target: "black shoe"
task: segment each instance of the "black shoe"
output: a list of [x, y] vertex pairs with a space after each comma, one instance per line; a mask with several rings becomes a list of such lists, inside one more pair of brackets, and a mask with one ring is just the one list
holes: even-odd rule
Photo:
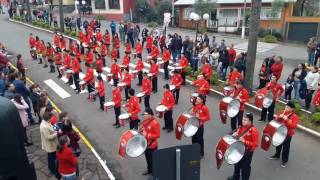
[[30, 142], [26, 142], [25, 144], [26, 146], [30, 146], [34, 144]]
[[43, 68], [47, 68], [49, 66], [45, 64], [43, 67]]
[[227, 180], [234, 180], [234, 177], [233, 176], [229, 176], [228, 178], [227, 176]]
[[265, 122], [265, 120], [259, 119], [258, 122]]
[[287, 166], [287, 162], [282, 162], [281, 165], [281, 167], [285, 168]]
[[173, 131], [173, 129], [167, 129], [167, 133], [169, 133]]
[[167, 129], [167, 127], [162, 127], [162, 131], [163, 130]]
[[148, 175], [152, 173], [148, 170], [145, 171], [141, 174], [144, 175]]
[[276, 160], [280, 158], [281, 157], [279, 157], [275, 155], [272, 156], [268, 158], [272, 160]]

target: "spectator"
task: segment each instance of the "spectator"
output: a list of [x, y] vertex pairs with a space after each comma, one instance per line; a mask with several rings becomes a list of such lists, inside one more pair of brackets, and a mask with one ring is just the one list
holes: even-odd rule
[[116, 25], [114, 21], [112, 20], [110, 24], [110, 27], [112, 36], [113, 38], [116, 32]]
[[210, 49], [212, 50], [217, 48], [216, 38], [217, 37], [213, 36], [210, 44]]
[[125, 37], [124, 30], [124, 26], [123, 22], [120, 22], [119, 25], [118, 30], [119, 28], [118, 32], [120, 36], [120, 38], [123, 44], [124, 42], [125, 44]]
[[17, 93], [11, 101], [13, 102], [17, 109], [19, 113], [20, 118], [23, 126], [23, 133], [25, 145], [28, 146], [32, 145], [32, 143], [28, 141], [27, 132], [26, 133], [27, 129], [26, 128], [28, 125], [26, 110], [30, 108], [29, 107], [28, 104], [24, 101], [23, 97], [19, 94], [18, 95]]
[[40, 97], [40, 90], [39, 85], [35, 84], [34, 84], [30, 86], [30, 98], [32, 103], [33, 111], [34, 109], [34, 114], [38, 116], [39, 120], [38, 122], [39, 124], [41, 123], [41, 119], [39, 115], [39, 111], [37, 109]]
[[217, 64], [218, 63], [220, 54], [219, 53], [217, 48], [216, 48], [212, 50], [211, 57], [211, 65], [216, 68]]
[[228, 56], [228, 52], [226, 48], [218, 48], [222, 50], [221, 51], [219, 50], [220, 55], [219, 56], [219, 63], [221, 64], [220, 69], [220, 78], [223, 80], [225, 80], [227, 71], [229, 64]]
[[60, 179], [60, 176], [57, 171], [56, 162], [56, 151], [58, 143], [58, 132], [56, 132], [50, 122], [52, 115], [53, 114], [49, 112], [45, 112], [43, 115], [43, 120], [41, 121], [40, 128], [40, 133], [41, 139], [42, 149], [47, 152], [48, 156], [48, 168], [52, 174], [54, 174], [56, 178]]
[[208, 36], [205, 32], [204, 34], [204, 38], [203, 39], [204, 43], [205, 43], [209, 46], [210, 41]]
[[209, 52], [209, 48], [206, 43], [203, 43], [202, 50], [200, 53], [201, 61], [202, 65], [203, 64], [207, 61], [208, 61]]
[[131, 47], [134, 48], [135, 43], [134, 42], [134, 36], [133, 38], [134, 34], [134, 27], [131, 25], [130, 25], [128, 30], [127, 33], [127, 41], [131, 43]]
[[13, 84], [14, 83], [8, 82], [6, 84], [6, 90], [4, 94], [4, 98], [5, 97], [11, 100], [12, 99], [14, 98], [15, 94], [15, 88]]
[[316, 42], [314, 37], [312, 37], [307, 44], [308, 60], [308, 65], [311, 66], [315, 64], [315, 54], [316, 46]]
[[68, 137], [69, 136], [64, 135], [60, 137], [59, 138], [59, 142], [57, 147], [57, 151], [56, 155], [58, 160], [58, 171], [61, 175], [63, 179], [64, 180], [76, 180], [76, 171], [77, 163], [78, 163], [77, 159], [74, 155], [71, 150], [68, 146], [70, 141]]
[[219, 52], [226, 50], [227, 48], [225, 44], [225, 40], [223, 39], [222, 38], [221, 43], [218, 48]]
[[4, 96], [4, 94], [6, 90], [6, 83], [4, 79], [4, 75], [0, 70], [0, 96]]
[[302, 63], [298, 65], [298, 68], [295, 68], [292, 73], [292, 75], [294, 83], [293, 87], [294, 91], [294, 99], [299, 100], [300, 100], [299, 89], [300, 91], [301, 81], [303, 81], [304, 80], [307, 74], [306, 67], [304, 63]]
[[318, 60], [320, 64], [320, 42], [319, 42], [316, 47], [315, 61], [314, 65], [315, 63], [315, 66], [317, 66]]
[[274, 76], [276, 76], [277, 80], [277, 82], [280, 78], [282, 73], [283, 67], [283, 58], [281, 56], [277, 56], [275, 59], [275, 63], [271, 66], [271, 71]]
[[142, 47], [144, 47], [144, 43], [146, 42], [146, 39], [149, 33], [149, 30], [147, 28], [143, 28], [142, 33], [141, 31], [142, 43]]
[[80, 15], [79, 18], [78, 16], [76, 20], [78, 31], [82, 31], [81, 30], [82, 21]]
[[228, 54], [229, 64], [230, 67], [233, 67], [236, 56], [236, 50], [234, 48], [234, 44], [231, 44], [228, 50]]
[[23, 77], [25, 77], [25, 71], [24, 62], [22, 58], [22, 55], [20, 54], [18, 55], [17, 56], [17, 68], [19, 72], [22, 76]]
[[294, 80], [292, 74], [290, 74], [287, 79], [284, 85], [285, 85], [285, 96], [284, 100], [287, 101], [291, 101], [292, 92], [294, 83]]
[[[182, 44], [182, 37], [179, 35], [177, 35], [177, 40], [176, 38], [177, 43], [176, 41], [177, 45], [177, 58], [180, 59], [181, 58]], [[209, 45], [208, 43], [207, 46]]]
[[268, 80], [266, 79], [268, 78], [267, 67], [266, 61], [263, 61], [262, 65], [259, 71], [259, 81], [260, 81], [258, 89], [261, 89], [265, 87]]
[[311, 67], [311, 71], [307, 74], [306, 78], [305, 78], [307, 86], [307, 92], [305, 100], [305, 108], [308, 109], [310, 108], [310, 104], [312, 99], [312, 96], [314, 92], [317, 88], [318, 82], [319, 82], [319, 78], [320, 76], [318, 72], [318, 68], [316, 67]]

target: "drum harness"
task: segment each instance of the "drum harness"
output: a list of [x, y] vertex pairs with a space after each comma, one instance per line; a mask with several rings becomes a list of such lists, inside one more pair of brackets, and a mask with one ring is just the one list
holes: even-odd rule
[[239, 140], [240, 138], [246, 135], [249, 130], [254, 126], [252, 125], [251, 124], [248, 128], [239, 135], [235, 136], [232, 136]]
[[[144, 129], [144, 127], [144, 126], [147, 126], [154, 120], [154, 117], [149, 119], [152, 119], [147, 121], [149, 122], [145, 123], [143, 123], [140, 125], [142, 126], [140, 129], [139, 128], [139, 133], [142, 133]], [[156, 140], [157, 139], [153, 139], [149, 144], [148, 142], [148, 147], [150, 147]], [[143, 127], [142, 125], [144, 125]]]

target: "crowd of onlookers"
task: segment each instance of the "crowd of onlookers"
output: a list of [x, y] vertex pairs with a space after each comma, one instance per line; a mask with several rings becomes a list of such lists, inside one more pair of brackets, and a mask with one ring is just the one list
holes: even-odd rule
[[[30, 85], [26, 83], [25, 68], [21, 66], [19, 70], [15, 70], [10, 64], [7, 58], [7, 52], [3, 44], [0, 43], [0, 96], [7, 98], [12, 101], [17, 108], [23, 127], [24, 140], [25, 146], [31, 146], [34, 144], [29, 141], [27, 134], [27, 127], [37, 124], [40, 124], [41, 147], [48, 155], [48, 169], [55, 177], [65, 179], [75, 179], [79, 174], [77, 159], [80, 156], [81, 150], [78, 142], [80, 139], [79, 135], [72, 129], [72, 121], [66, 112], [58, 113], [53, 107], [48, 98], [48, 93], [45, 91], [40, 89], [39, 85], [35, 84]], [[17, 67], [22, 60], [22, 55], [17, 55]], [[25, 70], [21, 72], [21, 68]]]

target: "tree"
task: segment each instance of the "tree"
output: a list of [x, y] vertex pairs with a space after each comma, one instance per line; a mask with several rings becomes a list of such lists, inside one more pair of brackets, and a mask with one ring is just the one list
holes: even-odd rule
[[217, 1], [214, 0], [196, 0], [194, 6], [195, 13], [196, 13], [200, 15], [201, 18], [203, 14], [207, 13], [209, 14], [217, 7], [215, 2]]
[[249, 30], [249, 35], [247, 56], [246, 67], [246, 73], [244, 85], [248, 89], [250, 93], [252, 93], [253, 87], [253, 81], [254, 73], [256, 58], [256, 53], [258, 40], [258, 36], [260, 20], [261, 4], [261, 0], [252, 0], [251, 11], [250, 23]]
[[151, 10], [151, 8], [148, 2], [146, 1], [148, 0], [136, 0], [136, 4], [135, 11], [136, 20], [140, 22], [148, 20], [151, 17], [149, 16], [153, 16]]
[[272, 5], [271, 14], [270, 14], [272, 18], [272, 21], [270, 21], [270, 31], [271, 29], [270, 34], [274, 33], [273, 32], [273, 24], [274, 24], [277, 19], [278, 21], [278, 15], [282, 10], [284, 6], [284, 0], [274, 0], [272, 3]]

